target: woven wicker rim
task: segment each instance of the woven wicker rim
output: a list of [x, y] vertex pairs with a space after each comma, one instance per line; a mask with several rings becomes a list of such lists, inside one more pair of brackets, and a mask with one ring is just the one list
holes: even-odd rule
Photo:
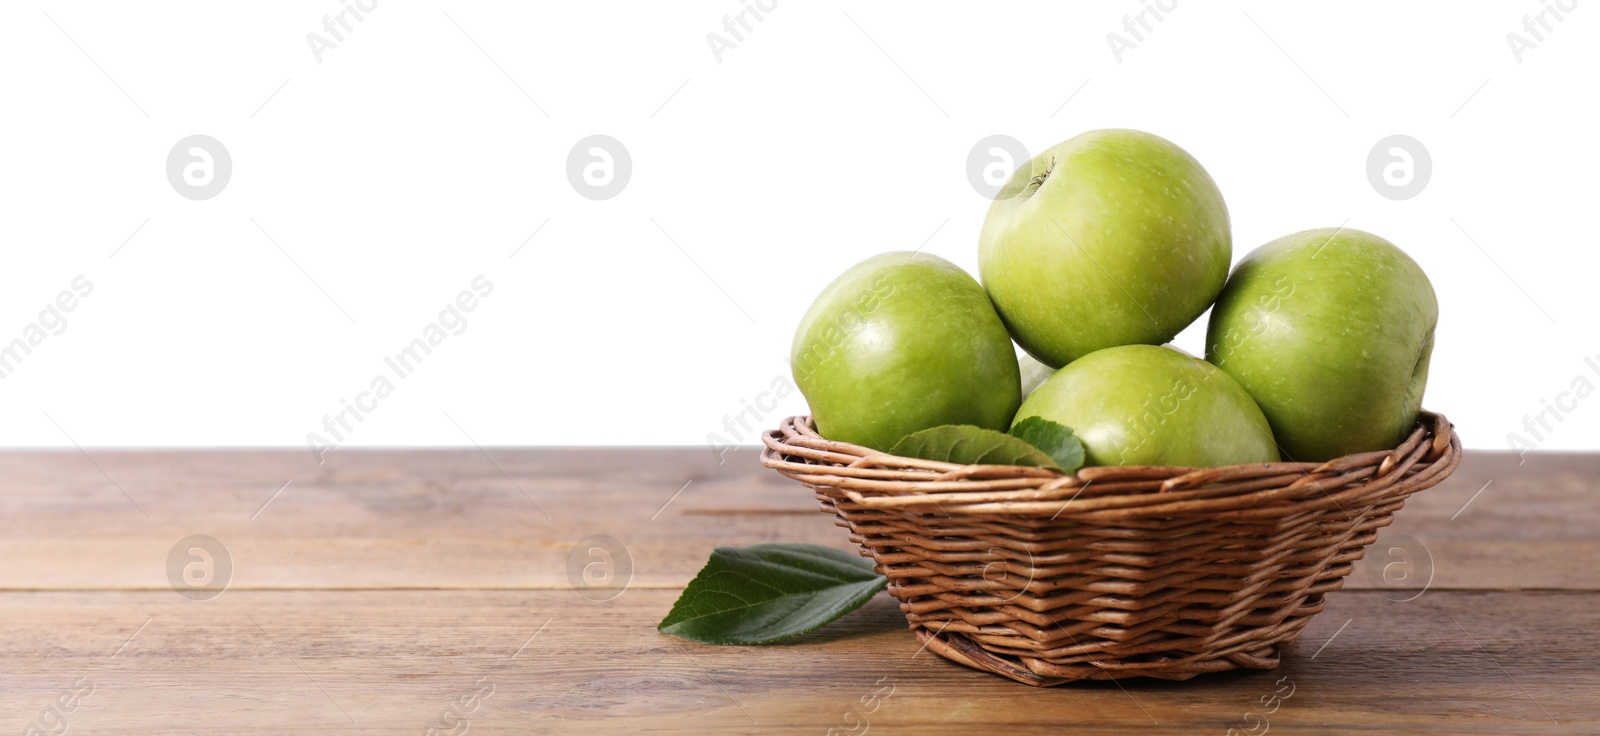
[[1370, 496], [1403, 479], [1414, 488], [1426, 488], [1451, 473], [1459, 462], [1460, 442], [1449, 421], [1440, 414], [1424, 411], [1412, 432], [1396, 449], [1353, 454], [1320, 463], [1280, 462], [1205, 468], [1150, 466], [1085, 467], [1070, 475], [1046, 468], [1000, 465], [964, 465], [896, 456], [854, 444], [827, 440], [817, 433], [809, 416], [788, 417], [778, 429], [765, 432], [762, 464], [804, 484], [835, 488], [864, 508], [1022, 518], [1038, 517], [1106, 521], [1143, 517], [1203, 515], [1208, 518], [1273, 518], [1329, 507]]

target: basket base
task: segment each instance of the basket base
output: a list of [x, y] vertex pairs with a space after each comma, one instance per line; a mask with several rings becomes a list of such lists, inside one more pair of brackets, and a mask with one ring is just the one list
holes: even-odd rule
[[1017, 661], [996, 656], [961, 634], [953, 632], [937, 632], [917, 626], [915, 632], [922, 646], [944, 658], [977, 670], [993, 673], [1021, 683], [1037, 687], [1049, 687], [1082, 680], [1109, 680], [1142, 677], [1169, 680], [1186, 680], [1201, 674], [1242, 669], [1272, 670], [1280, 665], [1280, 646], [1289, 643], [1295, 637], [1248, 652], [1236, 652], [1223, 658], [1191, 663], [1179, 669], [1153, 662], [1148, 669], [1136, 668], [1116, 672], [1093, 663], [1077, 667], [1045, 665], [1059, 674], [1048, 675], [1039, 673], [1020, 665]]

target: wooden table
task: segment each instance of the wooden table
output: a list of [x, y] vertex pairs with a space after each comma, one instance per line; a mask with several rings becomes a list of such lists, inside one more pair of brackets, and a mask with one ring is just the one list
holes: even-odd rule
[[[804, 488], [759, 467], [754, 451], [730, 452], [722, 464], [709, 449], [519, 449], [332, 452], [320, 467], [308, 451], [10, 452], [0, 461], [0, 726], [8, 733], [308, 733], [645, 733], [950, 734], [1211, 733], [1600, 733], [1600, 454], [1528, 455], [1470, 453], [1451, 481], [1414, 497], [1370, 553], [1383, 567], [1359, 567], [1272, 672], [1227, 673], [1179, 683], [1132, 681], [1033, 689], [955, 665], [919, 649], [892, 600], [883, 594], [834, 626], [786, 645], [714, 648], [660, 635], [654, 627], [715, 546], [786, 540], [850, 547]], [[227, 590], [209, 600], [192, 582], [227, 576]]]

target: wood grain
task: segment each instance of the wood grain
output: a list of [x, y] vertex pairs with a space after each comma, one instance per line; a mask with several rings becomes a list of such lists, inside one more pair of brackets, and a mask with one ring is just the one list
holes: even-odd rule
[[[753, 449], [730, 452], [721, 465], [710, 449], [504, 449], [385, 452], [340, 450], [319, 467], [307, 451], [28, 452], [0, 453], [0, 560], [0, 590], [166, 589], [164, 561], [175, 542], [193, 533], [218, 538], [235, 557], [234, 589], [540, 589], [569, 587], [565, 558], [576, 541], [595, 533], [623, 540], [635, 563], [632, 587], [677, 588], [694, 575], [713, 547], [780, 540], [852, 548], [804, 488], [760, 467]], [[1510, 453], [1470, 452], [1450, 480], [1413, 498], [1374, 548], [1385, 551], [1388, 536], [1414, 538], [1421, 548], [1381, 557], [1385, 567], [1408, 553], [1432, 559], [1432, 582], [1370, 576], [1360, 567], [1347, 580], [1348, 588], [1429, 586], [1435, 589], [1600, 589], [1600, 568], [1571, 562], [1600, 559], [1600, 536], [1593, 531], [1600, 514], [1600, 454], [1531, 454], [1521, 466]]]
[[[1218, 733], [1260, 725], [1261, 697], [1290, 686], [1292, 693], [1269, 718], [1271, 732], [1595, 733], [1600, 730], [1600, 668], [1591, 651], [1571, 646], [1599, 624], [1596, 594], [1580, 592], [1486, 593], [1432, 591], [1409, 603], [1392, 603], [1378, 591], [1337, 594], [1276, 671], [1214, 675], [1186, 682], [1083, 683], [1045, 691], [1024, 687], [920, 653], [891, 599], [881, 596], [834, 627], [784, 646], [712, 648], [660, 635], [652, 628], [672, 603], [675, 591], [633, 590], [609, 602], [588, 601], [569, 591], [232, 591], [202, 604], [166, 592], [0, 593], [0, 728], [17, 733], [58, 693], [85, 676], [95, 690], [68, 719], [74, 730], [149, 733], [261, 733], [355, 731], [424, 733], [457, 697], [494, 686], [469, 718], [471, 733], [829, 733], [859, 733], [863, 721], [876, 733], [1109, 733], [1121, 728], [1159, 734]], [[860, 699], [884, 689], [875, 711]]]
[[[882, 595], [834, 626], [785, 646], [714, 648], [660, 635], [653, 628], [714, 546], [783, 540], [852, 548], [803, 488], [759, 467], [753, 451], [732, 452], [721, 465], [710, 450], [491, 449], [332, 453], [320, 467], [305, 451], [117, 451], [0, 453], [0, 719], [10, 732], [217, 733], [353, 732], [518, 733], [1036, 734], [1087, 733], [1309, 733], [1600, 733], [1600, 661], [1591, 637], [1600, 622], [1600, 454], [1528, 455], [1469, 453], [1454, 478], [1413, 498], [1371, 553], [1372, 576], [1358, 568], [1273, 672], [1230, 673], [1183, 682], [1080, 683], [1044, 691], [1024, 687], [920, 653], [894, 601]], [[175, 542], [194, 533], [223, 541], [236, 571], [222, 596], [198, 603], [170, 590], [165, 563]], [[595, 533], [622, 539], [635, 572], [595, 588], [572, 585], [566, 559], [577, 541]], [[79, 699], [62, 722], [46, 710], [63, 697]], [[463, 697], [470, 704], [462, 722], [444, 716]], [[1272, 711], [1271, 695], [1293, 689]]]

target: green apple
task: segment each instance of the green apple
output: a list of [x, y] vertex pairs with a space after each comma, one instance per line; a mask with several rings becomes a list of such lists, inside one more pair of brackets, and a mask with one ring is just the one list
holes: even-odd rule
[[1268, 418], [1286, 457], [1292, 460], [1318, 462], [1353, 453], [1390, 449], [1398, 445], [1416, 422], [1425, 387], [1438, 312], [1435, 293], [1424, 271], [1398, 247], [1378, 236], [1348, 228], [1308, 230], [1275, 240], [1251, 252], [1237, 265], [1211, 315], [1207, 338], [1207, 358], [1238, 381], [1256, 400]]
[[1200, 163], [1178, 146], [1155, 135], [1131, 130], [1100, 130], [1081, 134], [1046, 151], [1016, 170], [991, 204], [980, 237], [980, 277], [996, 307], [1019, 346], [1043, 362], [1056, 368], [1098, 349], [1127, 344], [1163, 344], [1204, 313], [1224, 285], [1231, 259], [1231, 224], [1222, 195]]
[[792, 342], [791, 365], [797, 386], [806, 398], [818, 430], [824, 437], [886, 451], [907, 434], [943, 424], [968, 424], [996, 430], [1006, 429], [1020, 402], [1019, 366], [1009, 335], [979, 282], [957, 266], [930, 253], [893, 252], [872, 257], [849, 269], [823, 290], [802, 319]]
[[1050, 377], [1022, 402], [1015, 422], [1035, 415], [1071, 427], [1084, 444], [1089, 465], [1144, 465], [1208, 467], [1278, 461], [1279, 455], [1268, 421], [1252, 397], [1229, 376], [1203, 360], [1164, 346], [1130, 345], [1099, 350], [1072, 362]]

